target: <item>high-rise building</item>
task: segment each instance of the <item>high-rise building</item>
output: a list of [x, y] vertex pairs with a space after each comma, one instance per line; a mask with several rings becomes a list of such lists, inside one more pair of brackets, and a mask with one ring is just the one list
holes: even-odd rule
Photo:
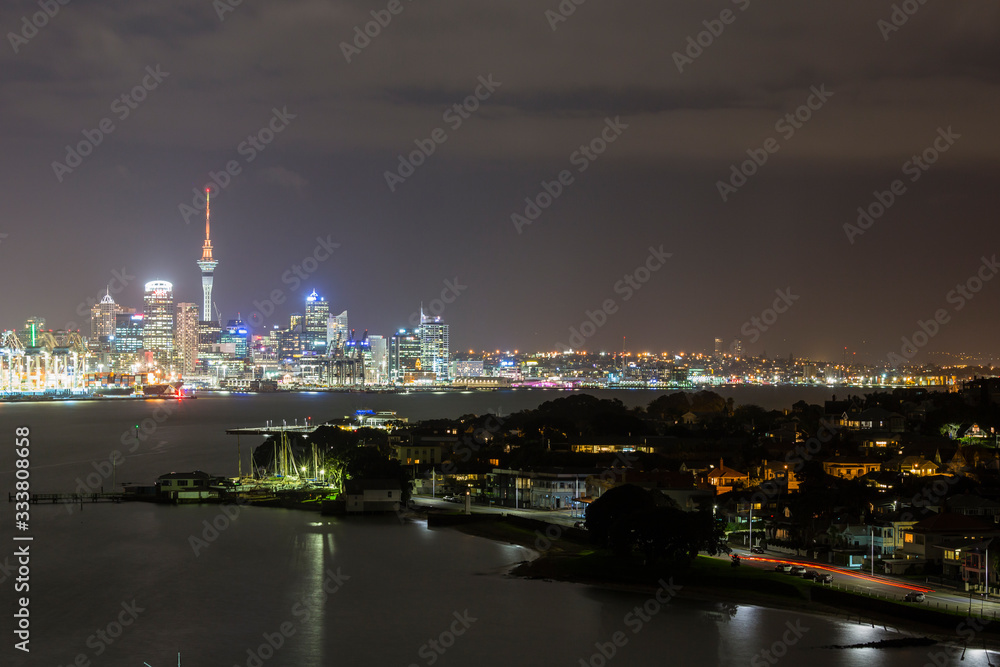
[[366, 385], [381, 385], [388, 384], [388, 353], [387, 342], [384, 336], [378, 335], [371, 335], [367, 337], [369, 343], [371, 358], [370, 363], [365, 367]]
[[117, 354], [130, 354], [138, 352], [143, 346], [144, 318], [143, 314], [121, 313], [115, 316], [116, 322], [113, 343], [113, 351]]
[[186, 376], [196, 374], [197, 368], [199, 341], [199, 324], [197, 304], [188, 302], [177, 303], [175, 319], [176, 324], [175, 347], [179, 368], [182, 374]]
[[228, 354], [232, 354], [236, 359], [246, 359], [248, 351], [249, 330], [241, 320], [236, 320], [229, 320], [220, 337], [220, 347], [222, 351]]
[[327, 350], [327, 336], [329, 313], [329, 303], [314, 290], [306, 299], [303, 337], [304, 349], [319, 354], [325, 354]]
[[327, 332], [326, 336], [327, 348], [332, 354], [342, 347], [349, 335], [348, 320], [348, 314], [346, 310], [338, 315], [330, 315], [327, 320]]
[[421, 337], [418, 329], [414, 330], [401, 329], [391, 337], [389, 343], [389, 371], [391, 383], [413, 383], [422, 372], [422, 352]]
[[100, 348], [106, 348], [115, 331], [115, 316], [123, 310], [115, 303], [108, 290], [106, 294], [99, 303], [94, 305], [91, 309], [91, 337], [94, 342], [98, 343]]
[[724, 342], [722, 338], [714, 338], [714, 354], [716, 358], [722, 357]]
[[434, 373], [434, 382], [448, 382], [450, 378], [450, 362], [449, 325], [443, 323], [440, 317], [426, 316], [421, 312], [421, 324], [419, 329], [421, 342], [421, 357], [423, 370]]
[[174, 320], [175, 310], [171, 282], [158, 280], [146, 283], [144, 289], [143, 344], [143, 349], [147, 352], [151, 352], [155, 360], [161, 365], [166, 365], [170, 362], [173, 350], [174, 334]]
[[26, 347], [35, 347], [39, 345], [38, 338], [39, 334], [44, 330], [45, 324], [45, 319], [38, 317], [30, 317], [25, 322], [24, 328], [18, 335], [20, 342]]
[[196, 262], [202, 273], [203, 301], [201, 316], [202, 321], [213, 321], [212, 310], [212, 292], [214, 276], [214, 270], [219, 262], [213, 256], [213, 250], [210, 238], [210, 214], [209, 189], [206, 187], [206, 235], [202, 250], [202, 257]]

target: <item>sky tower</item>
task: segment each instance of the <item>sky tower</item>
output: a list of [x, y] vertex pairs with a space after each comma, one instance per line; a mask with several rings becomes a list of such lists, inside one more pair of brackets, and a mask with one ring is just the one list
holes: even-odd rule
[[206, 236], [203, 247], [202, 256], [196, 263], [202, 271], [203, 303], [201, 314], [201, 321], [212, 321], [212, 291], [214, 270], [219, 262], [213, 258], [212, 245], [210, 239], [210, 189], [206, 187]]

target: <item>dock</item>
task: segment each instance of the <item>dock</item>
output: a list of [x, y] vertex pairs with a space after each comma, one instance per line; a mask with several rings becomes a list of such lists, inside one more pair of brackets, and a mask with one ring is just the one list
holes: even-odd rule
[[[120, 492], [99, 492], [101, 493], [69, 494], [31, 494], [30, 501], [33, 504], [44, 503], [68, 503], [81, 504], [85, 502], [91, 503], [104, 502], [110, 502], [119, 503], [123, 501], [125, 494]], [[9, 502], [15, 502], [16, 493], [9, 493]]]

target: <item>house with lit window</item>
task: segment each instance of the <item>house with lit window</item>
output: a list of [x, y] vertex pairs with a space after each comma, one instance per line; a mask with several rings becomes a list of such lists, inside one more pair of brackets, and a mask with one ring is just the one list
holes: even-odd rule
[[749, 484], [749, 475], [747, 474], [725, 466], [723, 461], [720, 457], [719, 467], [708, 472], [706, 476], [707, 483], [716, 489], [718, 495], [730, 492], [737, 486], [744, 487]]
[[400, 481], [391, 479], [359, 479], [347, 481], [345, 485], [345, 494], [346, 512], [351, 513], [384, 512], [395, 512], [399, 510], [402, 494]]
[[908, 558], [913, 558], [942, 565], [942, 576], [955, 580], [961, 579], [963, 575], [963, 550], [967, 550], [986, 540], [1000, 536], [1000, 525], [975, 517], [949, 512], [945, 512], [925, 519], [904, 530], [902, 556]]
[[832, 476], [848, 480], [862, 477], [871, 472], [881, 470], [881, 462], [876, 459], [872, 459], [865, 457], [856, 457], [836, 456], [822, 462], [823, 468], [825, 473]]

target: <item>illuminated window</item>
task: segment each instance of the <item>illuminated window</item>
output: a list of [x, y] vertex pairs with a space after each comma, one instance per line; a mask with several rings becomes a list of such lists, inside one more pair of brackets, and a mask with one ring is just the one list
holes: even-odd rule
[[904, 542], [907, 543], [913, 543], [914, 539], [913, 538], [913, 534], [911, 533], [905, 533], [904, 536]]

